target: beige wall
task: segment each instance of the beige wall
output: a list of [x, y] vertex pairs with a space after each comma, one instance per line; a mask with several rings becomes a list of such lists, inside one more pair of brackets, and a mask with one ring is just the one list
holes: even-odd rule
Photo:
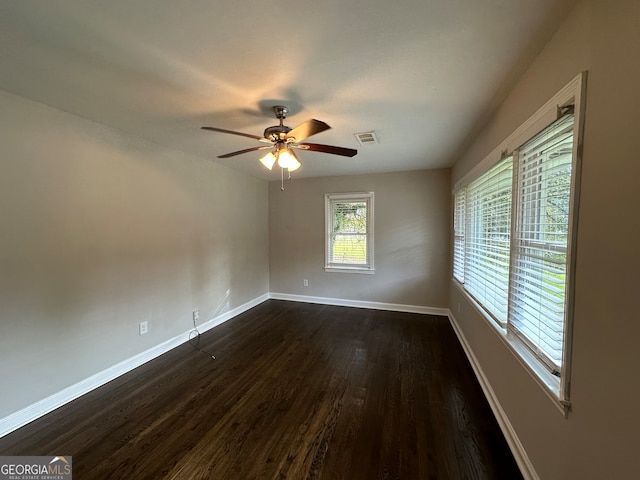
[[[205, 160], [170, 151], [103, 126], [0, 91], [0, 143], [2, 147], [0, 182], [0, 381], [1, 385], [0, 418], [191, 329], [193, 308], [198, 306], [203, 322], [268, 292], [268, 184]], [[138, 323], [145, 320], [150, 321], [150, 334], [138, 336]]]
[[455, 312], [459, 302], [462, 310], [454, 314], [541, 479], [625, 479], [638, 477], [637, 453], [640, 449], [640, 413], [639, 349], [640, 327], [637, 296], [640, 261], [638, 242], [640, 231], [639, 199], [637, 184], [640, 173], [638, 142], [640, 126], [640, 4], [637, 0], [581, 1], [525, 74], [478, 138], [453, 168], [453, 182], [461, 177], [577, 74], [587, 69], [588, 77], [581, 202], [579, 213], [571, 401], [572, 410], [567, 419], [561, 415], [494, 333], [466, 301], [455, 286], [451, 286], [451, 310]]
[[[280, 191], [280, 182], [271, 182], [269, 186], [270, 270], [270, 292], [429, 307], [446, 307], [448, 303], [450, 170], [442, 169], [385, 174], [297, 179], [285, 183], [285, 191]], [[324, 272], [324, 193], [367, 192], [375, 192], [374, 223], [375, 275]], [[303, 287], [303, 279], [309, 279], [309, 287]]]

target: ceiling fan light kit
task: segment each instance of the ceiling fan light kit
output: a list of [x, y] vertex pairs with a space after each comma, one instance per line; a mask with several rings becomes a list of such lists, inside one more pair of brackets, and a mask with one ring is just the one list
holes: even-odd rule
[[286, 169], [290, 172], [294, 171], [301, 167], [301, 163], [293, 149], [306, 150], [343, 156], [352, 157], [357, 154], [357, 150], [343, 147], [302, 142], [307, 138], [332, 128], [324, 122], [314, 119], [304, 122], [292, 129], [283, 123], [289, 110], [285, 106], [277, 105], [272, 108], [275, 116], [279, 121], [279, 125], [269, 127], [265, 129], [262, 137], [250, 134], [214, 127], [200, 127], [205, 130], [242, 136], [254, 139], [267, 144], [221, 155], [217, 158], [228, 158], [238, 155], [255, 151], [270, 149], [268, 153], [258, 160], [270, 171], [276, 163], [282, 170]]

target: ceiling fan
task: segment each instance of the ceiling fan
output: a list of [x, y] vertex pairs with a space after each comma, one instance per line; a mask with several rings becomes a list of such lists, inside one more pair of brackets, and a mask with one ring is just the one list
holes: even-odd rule
[[312, 119], [302, 123], [292, 129], [283, 123], [289, 111], [286, 106], [277, 105], [271, 108], [279, 122], [279, 125], [269, 127], [265, 129], [262, 137], [250, 134], [214, 127], [204, 126], [200, 129], [242, 136], [254, 139], [267, 144], [220, 155], [217, 158], [227, 158], [246, 153], [262, 150], [269, 150], [269, 152], [259, 160], [270, 171], [276, 163], [282, 168], [292, 172], [301, 166], [300, 161], [293, 149], [306, 150], [351, 157], [357, 154], [357, 150], [353, 149], [335, 146], [304, 142], [306, 138], [332, 128], [324, 122]]

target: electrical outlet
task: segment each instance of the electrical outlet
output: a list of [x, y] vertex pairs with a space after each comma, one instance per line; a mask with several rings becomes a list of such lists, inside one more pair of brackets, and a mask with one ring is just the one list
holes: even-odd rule
[[139, 335], [144, 335], [148, 333], [149, 329], [149, 325], [148, 321], [143, 321], [139, 323]]
[[303, 281], [303, 285], [304, 287], [308, 287], [309, 284], [308, 279], [304, 279]]
[[200, 315], [199, 310], [197, 307], [193, 312], [193, 320], [194, 324], [198, 322], [199, 322]]

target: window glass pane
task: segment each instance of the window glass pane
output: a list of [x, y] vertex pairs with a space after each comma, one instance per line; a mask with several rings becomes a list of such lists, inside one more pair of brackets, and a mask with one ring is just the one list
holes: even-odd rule
[[333, 226], [331, 234], [331, 262], [334, 263], [358, 265], [367, 265], [367, 206], [366, 202], [334, 202], [333, 205]]
[[345, 264], [364, 265], [367, 263], [366, 258], [366, 235], [342, 235], [338, 234], [333, 237], [332, 258], [332, 262]]

